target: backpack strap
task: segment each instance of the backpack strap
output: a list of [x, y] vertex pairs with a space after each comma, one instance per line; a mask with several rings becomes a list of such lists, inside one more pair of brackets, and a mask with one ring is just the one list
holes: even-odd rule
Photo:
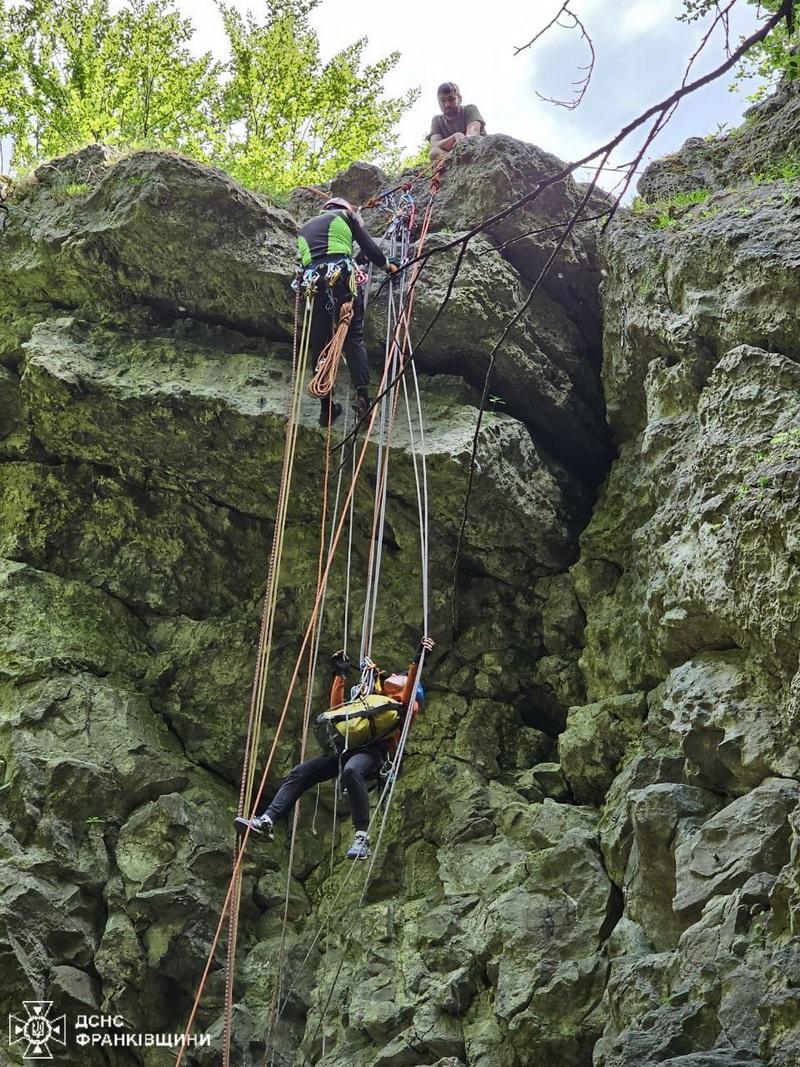
[[395, 701], [387, 701], [379, 706], [371, 707], [366, 706], [356, 709], [339, 712], [335, 714], [326, 713], [325, 717], [329, 722], [336, 723], [347, 721], [351, 719], [360, 718], [370, 719], [388, 710], [395, 710], [400, 712], [403, 706]]

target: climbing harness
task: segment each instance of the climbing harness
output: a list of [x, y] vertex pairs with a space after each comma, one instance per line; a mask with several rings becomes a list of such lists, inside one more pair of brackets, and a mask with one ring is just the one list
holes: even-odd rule
[[[377, 673], [370, 656], [375, 623], [387, 495], [389, 452], [401, 391], [406, 412], [419, 515], [423, 632], [428, 633], [428, 496], [421, 403], [409, 332], [411, 307], [422, 264], [416, 263], [410, 278], [390, 279], [386, 358], [379, 388], [380, 412], [375, 402], [362, 419], [367, 424], [358, 448], [345, 423], [343, 442], [353, 440], [350, 483], [339, 509], [339, 487], [330, 521], [330, 533], [326, 548], [325, 537], [331, 448], [329, 424], [316, 593], [283, 705], [274, 728], [274, 735], [258, 784], [255, 773], [265, 701], [292, 474], [296, 452], [302, 384], [308, 359], [311, 315], [317, 285], [328, 284], [329, 263], [324, 265], [325, 277], [305, 271], [297, 281], [291, 386], [287, 410], [285, 448], [258, 646], [237, 814], [257, 813], [304, 660], [309, 657], [301, 746], [302, 761], [310, 724], [315, 666], [318, 657], [327, 584], [348, 516], [347, 585], [344, 610], [346, 639], [351, 612], [350, 583], [355, 489], [362, 470], [376, 423], [381, 423], [377, 446], [379, 456], [359, 661], [362, 665], [362, 684], [371, 689], [358, 697], [369, 709]], [[230, 1067], [233, 1002], [233, 981], [241, 888], [241, 867], [250, 833], [249, 827], [235, 847], [232, 876], [185, 1031], [190, 1036], [227, 916], [228, 926], [222, 1063]], [[397, 716], [390, 733], [400, 732], [394, 756], [381, 770], [383, 786], [370, 820], [370, 830], [380, 814], [378, 837], [368, 865], [352, 864], [308, 951], [308, 957], [327, 929], [337, 901], [355, 870], [366, 868], [361, 898], [363, 902], [381, 844], [413, 715], [416, 690], [405, 707], [383, 708]], [[398, 187], [385, 195], [385, 205], [392, 215], [388, 236], [393, 251], [407, 261], [416, 209], [410, 188]], [[283, 966], [290, 883], [300, 806], [294, 813], [279, 959], [268, 1033], [268, 1050], [272, 1032], [290, 997], [295, 983], [284, 989]], [[416, 248], [418, 259], [430, 225], [431, 209], [442, 171], [434, 168], [429, 199]], [[334, 351], [316, 388], [335, 380]], [[181, 1067], [186, 1044], [180, 1047], [175, 1067]], [[319, 1022], [322, 1026], [338, 972]], [[356, 270], [349, 271], [348, 284], [356, 286]], [[417, 671], [418, 680], [423, 676], [424, 650]], [[356, 724], [347, 717], [345, 737]], [[345, 465], [339, 464], [339, 486]], [[300, 302], [305, 310], [300, 322]], [[361, 719], [379, 718], [362, 714]]]
[[[357, 295], [357, 287], [367, 276], [358, 271], [351, 258], [344, 258], [313, 265], [298, 273], [291, 287], [304, 297], [307, 307], [314, 302], [321, 290], [326, 293], [326, 309], [332, 318], [336, 316], [335, 327], [331, 338], [318, 356], [315, 371], [307, 388], [310, 395], [322, 400], [330, 396], [337, 376], [344, 345], [354, 312], [354, 301]], [[340, 300], [337, 313], [337, 303], [333, 291], [343, 282], [351, 294], [350, 299]]]

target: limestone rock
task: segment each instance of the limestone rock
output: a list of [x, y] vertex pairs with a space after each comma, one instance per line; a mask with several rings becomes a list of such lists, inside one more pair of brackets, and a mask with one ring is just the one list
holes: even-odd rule
[[562, 767], [577, 803], [601, 803], [621, 763], [629, 744], [639, 736], [646, 705], [644, 694], [624, 694], [587, 706], [570, 708], [565, 731], [559, 736], [558, 752]]
[[628, 794], [632, 842], [625, 870], [623, 883], [628, 915], [645, 929], [657, 950], [673, 947], [687, 921], [676, 915], [673, 903], [678, 878], [683, 876], [678, 851], [684, 841], [689, 841], [705, 820], [719, 805], [718, 798], [709, 792], [685, 785], [664, 783], [652, 785]]
[[[794, 190], [779, 183], [716, 191], [657, 230], [647, 213], [621, 214], [604, 240], [606, 326], [603, 396], [594, 229], [583, 224], [561, 251], [546, 284], [499, 351], [477, 448], [472, 499], [452, 601], [453, 569], [479, 400], [489, 355], [553, 248], [552, 229], [581, 199], [581, 188], [561, 179], [520, 212], [496, 220], [470, 244], [444, 314], [417, 349], [425, 442], [400, 422], [394, 433], [374, 648], [381, 665], [405, 664], [421, 633], [418, 465], [424, 452], [428, 475], [430, 603], [426, 624], [438, 641], [424, 678], [428, 693], [392, 796], [371, 828], [375, 865], [345, 862], [348, 808], [327, 784], [299, 804], [297, 841], [279, 824], [273, 844], [246, 851], [231, 1062], [262, 1063], [274, 995], [287, 1003], [270, 1039], [283, 1067], [321, 1062], [332, 1067], [588, 1067], [795, 1067], [800, 1053], [800, 873], [798, 603], [798, 367]], [[54, 162], [17, 195], [0, 249], [0, 871], [6, 891], [0, 900], [1, 1009], [13, 1013], [26, 996], [124, 1014], [134, 1028], [175, 1032], [186, 1022], [230, 878], [231, 840], [266, 564], [283, 464], [295, 221], [210, 169], [148, 151], [119, 161], [96, 148]], [[557, 158], [497, 135], [460, 146], [446, 167], [412, 329], [419, 338], [446, 293], [457, 251], [439, 249], [561, 169]], [[303, 401], [263, 729], [264, 752], [272, 742], [317, 583], [324, 442], [312, 401]], [[341, 646], [345, 610], [356, 649], [372, 526], [375, 449], [370, 445], [355, 500], [349, 589], [341, 556], [330, 573], [319, 655]], [[297, 689], [263, 800], [269, 798], [300, 753], [304, 697]], [[225, 973], [214, 965], [197, 1024], [214, 1038], [197, 1063], [218, 1063]], [[360, 200], [396, 180], [356, 165], [329, 189]], [[370, 293], [369, 355], [377, 365], [387, 290]], [[309, 693], [312, 712], [328, 700], [323, 668]], [[760, 123], [766, 154], [778, 159], [778, 133]], [[155, 1052], [130, 1055], [131, 1067], [161, 1067]], [[306, 194], [291, 201], [298, 218], [319, 203]], [[706, 165], [696, 144], [684, 170]]]
[[[666, 225], [644, 208], [618, 218], [604, 239], [605, 393], [619, 453], [582, 540], [581, 558], [569, 569], [586, 622], [581, 663], [588, 699], [596, 703], [633, 690], [646, 694], [646, 711], [605, 798], [600, 827], [606, 869], [625, 897], [624, 921], [635, 924], [636, 936], [621, 935], [623, 951], [614, 950], [602, 1008], [605, 1032], [593, 1051], [595, 1066], [793, 1064], [798, 1055], [797, 996], [791, 990], [798, 951], [796, 849], [798, 754], [796, 748], [798, 635], [795, 590], [798, 453], [794, 431], [800, 399], [797, 328], [790, 311], [797, 270], [791, 240], [798, 204], [793, 186], [768, 174], [795, 149], [797, 86], [785, 85], [733, 136], [688, 144], [682, 152], [650, 169], [641, 189], [651, 199], [703, 186], [712, 192], [698, 203], [670, 207]], [[569, 770], [569, 730], [560, 741], [560, 758]]]
[[[489, 388], [501, 409], [531, 424], [544, 448], [571, 467], [588, 483], [595, 483], [606, 470], [610, 454], [601, 401], [594, 384], [597, 365], [587, 352], [584, 337], [556, 297], [540, 291], [497, 353]], [[486, 239], [477, 238], [469, 245], [443, 315], [420, 346], [414, 361], [427, 372], [458, 373], [477, 389], [483, 388], [490, 353], [527, 293], [517, 269], [494, 253]], [[424, 331], [445, 299], [456, 260], [455, 251], [436, 256], [426, 269], [415, 300], [415, 320]], [[372, 333], [380, 319], [376, 317], [367, 332], [375, 348], [382, 347], [382, 339]], [[433, 249], [443, 246], [441, 235], [433, 235], [428, 245]], [[574, 425], [574, 433], [565, 436], [562, 431], [564, 418]]]
[[[675, 407], [682, 391], [687, 398], [701, 390], [711, 372], [727, 351], [743, 343], [796, 359], [799, 349], [797, 326], [789, 310], [796, 274], [793, 233], [798, 223], [800, 204], [776, 182], [713, 194], [708, 200], [686, 207], [676, 224], [663, 229], [652, 229], [643, 215], [628, 214], [611, 230], [602, 250], [609, 278], [604, 284], [604, 377], [609, 419], [619, 442], [643, 430], [647, 416], [644, 384], [650, 364], [655, 362], [672, 387], [665, 399]], [[634, 258], [638, 267], [634, 273], [626, 269]], [[770, 236], [777, 233], [786, 235], [775, 240]]]
[[647, 167], [638, 184], [640, 195], [651, 201], [700, 188], [715, 189], [738, 184], [760, 174], [770, 173], [795, 156], [800, 148], [800, 94], [795, 80], [784, 78], [774, 92], [766, 96], [746, 112], [743, 125], [710, 138], [691, 137], [677, 153], [654, 162]]
[[712, 896], [726, 893], [745, 884], [751, 876], [760, 872], [777, 874], [788, 860], [790, 833], [788, 817], [800, 800], [800, 783], [784, 779], [767, 779], [766, 781], [710, 818], [691, 839], [683, 840], [676, 849], [676, 893], [673, 904], [677, 913], [699, 908]]
[[[598, 699], [632, 685], [650, 690], [674, 668], [702, 651], [744, 648], [773, 678], [776, 666], [787, 689], [796, 671], [796, 572], [790, 561], [792, 549], [773, 551], [775, 535], [791, 546], [797, 537], [794, 487], [800, 471], [793, 431], [800, 402], [800, 367], [790, 359], [742, 345], [722, 358], [700, 394], [693, 390], [681, 415], [660, 411], [664, 390], [682, 374], [680, 365], [669, 367], [662, 360], [649, 376], [648, 392], [654, 399], [653, 417], [642, 437], [623, 450], [604, 492], [604, 499], [582, 537], [586, 557], [610, 559], [625, 569], [611, 591], [595, 597], [587, 608], [586, 646], [581, 659], [590, 699]], [[620, 508], [622, 486], [633, 485]], [[755, 573], [766, 575], [756, 583], [749, 579]], [[752, 396], [762, 397], [754, 408]]]
[[2, 560], [0, 566], [0, 679], [20, 683], [42, 679], [65, 668], [101, 674], [132, 670], [145, 648], [143, 630], [116, 599], [79, 581], [63, 580], [20, 563]]
[[[457, 234], [497, 214], [543, 179], [551, 179], [563, 169], [562, 161], [542, 149], [501, 134], [471, 140], [459, 145], [448, 165], [437, 201], [434, 228]], [[554, 220], [566, 221], [583, 198], [571, 177], [549, 184], [539, 197], [507, 218], [499, 219], [490, 225], [488, 232], [495, 243], [505, 245], [504, 254], [527, 281], [534, 281], [552, 250], [552, 226]], [[589, 343], [598, 318], [597, 285], [591, 274], [595, 268], [592, 227], [588, 224], [577, 228], [557, 257], [553, 269], [545, 281], [545, 291], [563, 307], [584, 332]], [[584, 214], [593, 214], [599, 195]]]
[[[356, 161], [330, 181], [315, 186], [293, 190], [286, 203], [286, 209], [301, 225], [323, 208], [326, 198], [333, 197], [342, 197], [357, 208], [377, 194], [387, 190], [399, 183], [399, 179], [390, 179], [377, 165]], [[372, 225], [375, 216], [369, 212], [365, 212], [365, 219], [371, 231], [376, 227]]]
[[294, 235], [291, 217], [238, 185], [222, 172], [174, 154], [144, 151], [119, 159], [97, 160], [90, 173], [81, 170], [76, 193], [74, 168], [41, 171], [21, 199], [12, 200], [0, 261], [0, 293], [4, 309], [18, 302], [54, 303], [63, 308], [92, 307], [126, 300], [152, 306], [171, 318], [186, 315], [210, 322], [223, 322], [280, 339], [291, 333], [291, 307], [286, 295], [287, 263], [294, 263]]
[[779, 774], [790, 776], [797, 769], [799, 757], [796, 747], [782, 740], [781, 720], [768, 687], [748, 666], [746, 657], [739, 650], [721, 653], [705, 653], [670, 672], [664, 684], [655, 691], [651, 699], [649, 723], [654, 732], [663, 726], [662, 738], [668, 743], [678, 742], [688, 761], [688, 775], [703, 784], [732, 793], [745, 792], [760, 784], [769, 775]]

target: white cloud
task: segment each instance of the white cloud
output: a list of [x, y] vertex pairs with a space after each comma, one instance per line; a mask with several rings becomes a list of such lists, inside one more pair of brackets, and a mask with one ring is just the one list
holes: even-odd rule
[[675, 19], [682, 7], [681, 3], [674, 0], [666, 2], [656, 3], [651, 0], [636, 0], [622, 11], [618, 27], [618, 31], [621, 39], [626, 42], [630, 42]]

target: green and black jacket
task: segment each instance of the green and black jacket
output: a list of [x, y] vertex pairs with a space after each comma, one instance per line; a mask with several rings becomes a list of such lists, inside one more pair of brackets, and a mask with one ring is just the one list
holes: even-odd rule
[[386, 266], [386, 257], [372, 237], [367, 233], [358, 217], [352, 212], [339, 208], [324, 211], [301, 226], [298, 237], [298, 251], [301, 265], [306, 268], [313, 263], [345, 257], [353, 258], [353, 241], [357, 242], [362, 252], [377, 266], [382, 268]]

